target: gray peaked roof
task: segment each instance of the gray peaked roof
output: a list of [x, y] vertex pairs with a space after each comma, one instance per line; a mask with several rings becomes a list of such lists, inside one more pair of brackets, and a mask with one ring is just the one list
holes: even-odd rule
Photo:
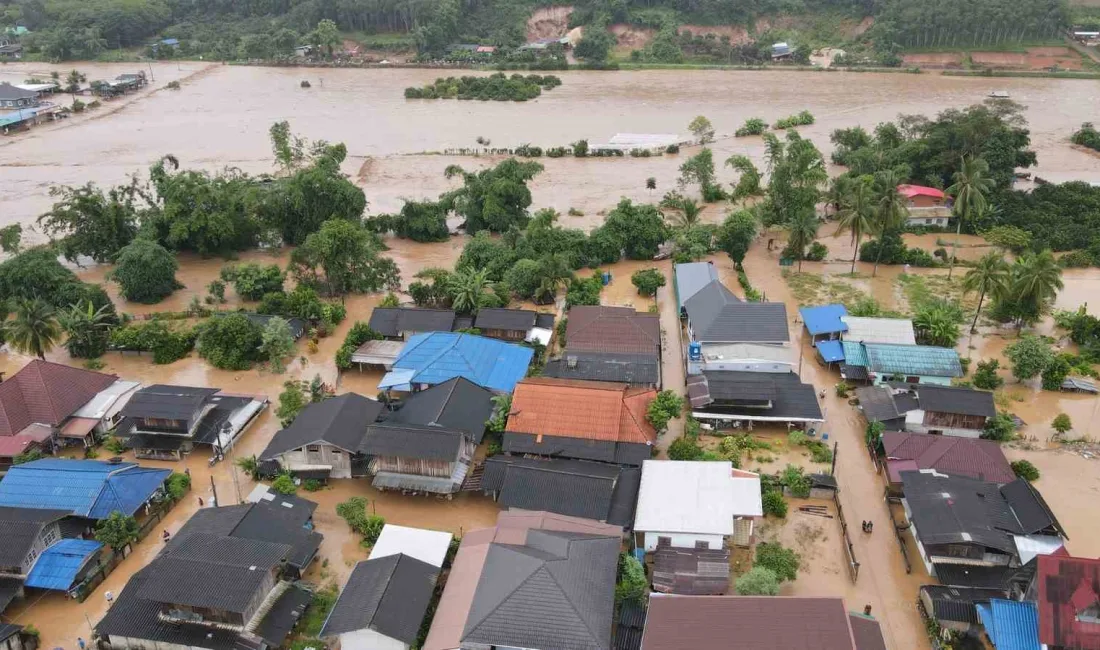
[[785, 305], [779, 302], [743, 302], [718, 281], [713, 281], [695, 293], [684, 305], [696, 340], [702, 342], [722, 342], [726, 343], [743, 342], [772, 343], [786, 342], [790, 340]]
[[455, 311], [447, 310], [404, 307], [388, 308], [378, 307], [373, 309], [369, 321], [369, 328], [387, 337], [398, 337], [404, 332], [416, 333], [438, 331], [452, 331], [455, 320]]
[[633, 385], [654, 385], [660, 383], [660, 372], [658, 360], [655, 355], [620, 353], [570, 352], [562, 358], [547, 362], [542, 376], [570, 379], [627, 383]]
[[322, 629], [321, 636], [332, 636], [363, 629], [369, 629], [410, 645], [415, 643], [422, 622], [433, 595], [439, 569], [427, 563], [404, 554], [398, 554], [364, 561], [357, 564]]
[[208, 398], [221, 389], [215, 388], [163, 385], [158, 384], [142, 388], [133, 395], [121, 412], [123, 416], [128, 417], [188, 420], [205, 403]]
[[621, 540], [613, 537], [543, 530], [529, 530], [525, 545], [493, 543], [489, 549], [462, 637], [464, 643], [531, 648], [552, 648], [566, 650], [604, 650], [610, 648], [617, 561]]
[[462, 377], [458, 377], [410, 395], [404, 399], [401, 407], [396, 411], [384, 413], [381, 419], [386, 426], [414, 425], [438, 427], [462, 431], [472, 442], [480, 443], [488, 420], [493, 412], [492, 392]]
[[72, 511], [0, 506], [0, 541], [0, 566], [20, 566], [33, 546], [43, 528], [50, 524], [71, 514]]
[[674, 277], [679, 305], [682, 309], [686, 302], [702, 288], [719, 279], [716, 268], [712, 262], [693, 262], [674, 265]]
[[488, 308], [479, 310], [474, 321], [474, 327], [481, 329], [493, 329], [519, 331], [527, 331], [536, 326], [537, 313], [532, 310], [526, 310], [499, 308]]
[[350, 452], [357, 450], [368, 428], [383, 411], [384, 405], [379, 402], [354, 393], [348, 393], [321, 402], [307, 405], [299, 414], [290, 426], [277, 432], [260, 457], [261, 460], [271, 460], [286, 452], [312, 443], [323, 442]]

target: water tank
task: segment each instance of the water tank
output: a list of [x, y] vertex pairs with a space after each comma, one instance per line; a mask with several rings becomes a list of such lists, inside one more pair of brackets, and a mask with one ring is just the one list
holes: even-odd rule
[[602, 276], [602, 283], [605, 287], [610, 284], [612, 280], [612, 276], [610, 272], [603, 272], [601, 278]]
[[697, 342], [691, 342], [689, 345], [689, 359], [692, 361], [702, 361], [702, 355], [701, 344]]

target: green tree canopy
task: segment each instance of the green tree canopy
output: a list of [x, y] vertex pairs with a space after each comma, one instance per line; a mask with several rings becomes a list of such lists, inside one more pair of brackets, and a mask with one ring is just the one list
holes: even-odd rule
[[285, 319], [276, 316], [271, 318], [263, 328], [260, 349], [260, 356], [267, 359], [272, 370], [277, 373], [285, 372], [285, 359], [294, 353], [294, 338], [289, 325]]
[[645, 296], [654, 296], [659, 288], [666, 285], [666, 279], [664, 273], [656, 268], [650, 268], [635, 271], [631, 277], [632, 284], [637, 288], [639, 294]]
[[527, 183], [543, 170], [543, 165], [528, 161], [522, 162], [512, 157], [494, 167], [475, 172], [468, 172], [455, 165], [449, 166], [445, 173], [448, 179], [459, 175], [463, 180], [463, 187], [440, 196], [440, 204], [448, 211], [452, 211], [466, 219], [466, 231], [470, 234], [475, 234], [483, 230], [498, 233], [504, 232], [513, 225], [525, 227], [529, 217], [527, 210], [532, 201]]
[[174, 274], [179, 267], [174, 255], [158, 244], [147, 239], [139, 238], [130, 243], [119, 252], [117, 267], [111, 273], [111, 279], [119, 283], [122, 296], [132, 302], [152, 304], [160, 301], [182, 286], [177, 281]]
[[253, 363], [261, 358], [261, 347], [263, 343], [263, 330], [244, 315], [239, 313], [233, 313], [228, 315], [211, 318], [203, 325], [198, 340], [198, 353], [216, 368], [231, 370], [245, 370], [251, 368]]
[[79, 187], [54, 187], [50, 194], [58, 198], [51, 210], [38, 218], [38, 223], [49, 236], [59, 237], [59, 250], [66, 259], [75, 262], [81, 255], [89, 257], [99, 263], [113, 262], [120, 250], [134, 239], [138, 229], [138, 218], [135, 203], [137, 196], [137, 187], [135, 183], [110, 189], [106, 194], [92, 183]]
[[111, 548], [117, 552], [121, 552], [128, 545], [138, 540], [139, 527], [134, 517], [126, 515], [118, 511], [112, 511], [108, 517], [97, 522], [95, 529], [95, 540]]
[[647, 420], [659, 431], [663, 431], [667, 428], [669, 420], [680, 417], [684, 404], [683, 397], [670, 390], [661, 390], [647, 407]]
[[652, 259], [658, 252], [660, 245], [668, 239], [670, 233], [667, 225], [656, 207], [651, 205], [635, 205], [628, 199], [622, 199], [616, 207], [607, 216], [601, 230], [616, 237], [620, 243], [627, 259], [644, 260]]
[[727, 253], [738, 266], [742, 264], [750, 246], [756, 236], [758, 224], [756, 217], [750, 210], [739, 210], [726, 217], [716, 234], [717, 247]]
[[233, 284], [235, 290], [240, 297], [247, 300], [261, 300], [266, 294], [282, 292], [285, 278], [284, 272], [276, 264], [264, 265], [250, 262], [223, 267], [220, 274], [222, 279]]
[[104, 305], [96, 309], [90, 301], [82, 301], [60, 312], [58, 319], [67, 336], [65, 347], [73, 358], [97, 358], [106, 352], [110, 330], [117, 322], [117, 317], [109, 305]]
[[1049, 345], [1037, 337], [1028, 335], [1021, 338], [1016, 342], [1010, 345], [1005, 349], [1005, 353], [1012, 364], [1012, 373], [1016, 379], [1022, 381], [1032, 378], [1041, 373], [1049, 366], [1054, 357]]
[[367, 231], [361, 224], [341, 219], [325, 221], [318, 231], [309, 235], [301, 246], [292, 253], [290, 268], [299, 283], [333, 295], [341, 295], [353, 292], [373, 292], [383, 290], [396, 290], [399, 286], [400, 274], [393, 260], [380, 254], [382, 246], [376, 235]]
[[735, 590], [739, 596], [775, 596], [779, 594], [780, 584], [775, 572], [767, 568], [758, 566], [751, 569], [746, 573], [735, 580]]

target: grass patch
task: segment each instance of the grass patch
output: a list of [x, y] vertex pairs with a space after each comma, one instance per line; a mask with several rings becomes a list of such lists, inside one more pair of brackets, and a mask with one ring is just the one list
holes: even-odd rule
[[966, 312], [972, 313], [977, 305], [977, 297], [971, 294], [964, 297], [962, 285], [962, 272], [949, 279], [946, 275], [920, 275], [911, 273], [898, 276], [896, 280], [907, 300], [909, 313], [915, 313], [927, 304], [939, 300], [946, 299], [959, 302]]
[[416, 47], [415, 37], [407, 33], [377, 33], [371, 34], [360, 32], [354, 32], [346, 34], [347, 39], [353, 40], [358, 43], [369, 49], [407, 49]]
[[924, 47], [905, 48], [901, 54], [944, 53], [996, 52], [1001, 53], [1026, 53], [1028, 48], [1037, 47], [1051, 47], [1055, 46], [1066, 47], [1065, 41], [1059, 39], [1041, 39], [1032, 41], [1006, 42], [987, 45], [967, 45]]
[[783, 275], [792, 294], [801, 305], [814, 305], [840, 303], [851, 309], [858, 301], [869, 297], [865, 292], [843, 281], [828, 279], [819, 274], [806, 272], [801, 273], [784, 270]]

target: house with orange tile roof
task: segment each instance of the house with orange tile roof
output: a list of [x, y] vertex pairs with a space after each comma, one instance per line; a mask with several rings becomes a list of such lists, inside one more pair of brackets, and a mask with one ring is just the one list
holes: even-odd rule
[[525, 379], [516, 384], [503, 438], [503, 451], [510, 453], [598, 461], [626, 465], [638, 466], [651, 456], [652, 445], [656, 442], [657, 432], [646, 418], [648, 405], [656, 395], [655, 389], [632, 387], [627, 384], [538, 377]]

